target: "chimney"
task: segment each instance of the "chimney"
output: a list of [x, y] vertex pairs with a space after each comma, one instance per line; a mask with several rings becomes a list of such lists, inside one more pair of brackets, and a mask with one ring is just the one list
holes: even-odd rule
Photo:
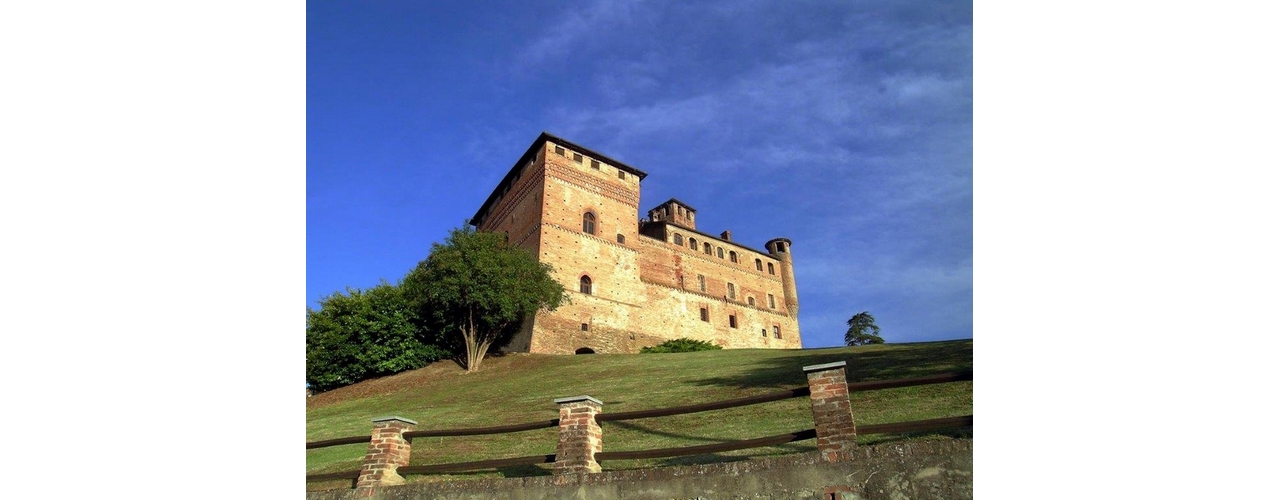
[[726, 241], [732, 241], [731, 238], [731, 232], [728, 230], [725, 231], [720, 234], [720, 238]]

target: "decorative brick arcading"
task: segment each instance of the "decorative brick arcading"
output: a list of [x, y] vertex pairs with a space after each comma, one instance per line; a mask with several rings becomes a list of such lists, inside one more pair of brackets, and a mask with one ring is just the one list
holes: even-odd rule
[[802, 368], [807, 375], [810, 392], [811, 407], [816, 429], [818, 450], [825, 461], [832, 462], [848, 460], [856, 446], [856, 428], [852, 415], [845, 370], [846, 362], [840, 362], [809, 366]]
[[576, 396], [553, 400], [560, 406], [559, 440], [557, 446], [554, 468], [556, 474], [597, 473], [602, 470], [595, 459], [595, 454], [602, 451], [602, 430], [595, 418], [602, 408], [602, 402], [589, 396]]
[[399, 417], [392, 416], [373, 419], [374, 426], [371, 441], [357, 481], [357, 488], [367, 490], [379, 486], [396, 485], [405, 483], [405, 479], [396, 472], [399, 467], [408, 465], [410, 456], [410, 443], [403, 437], [403, 433], [412, 429], [417, 422]]

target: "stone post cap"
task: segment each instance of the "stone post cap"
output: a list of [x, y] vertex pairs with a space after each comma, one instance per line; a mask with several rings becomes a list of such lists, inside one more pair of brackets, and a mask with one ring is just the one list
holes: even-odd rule
[[406, 418], [395, 416], [385, 416], [372, 419], [373, 423], [387, 422], [392, 421], [397, 421], [407, 423], [411, 425], [417, 425], [418, 422]]
[[563, 404], [576, 402], [583, 401], [588, 401], [593, 402], [598, 405], [604, 405], [601, 401], [590, 396], [584, 395], [574, 396], [555, 399], [552, 401], [557, 404]]
[[839, 361], [837, 362], [815, 365], [805, 366], [802, 368], [805, 373], [807, 373], [845, 367], [848, 364], [844, 361]]

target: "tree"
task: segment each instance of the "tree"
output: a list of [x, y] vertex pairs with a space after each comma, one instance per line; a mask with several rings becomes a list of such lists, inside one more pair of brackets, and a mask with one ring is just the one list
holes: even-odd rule
[[503, 234], [480, 232], [464, 227], [452, 230], [445, 244], [433, 243], [430, 255], [406, 276], [402, 284], [421, 316], [428, 317], [440, 328], [460, 333], [468, 372], [478, 369], [490, 346], [505, 344], [518, 329], [523, 321], [541, 309], [555, 310], [566, 297], [564, 287], [551, 276], [552, 266], [540, 263], [530, 251], [507, 245]]
[[880, 332], [880, 328], [875, 324], [875, 320], [873, 316], [867, 312], [863, 311], [851, 317], [847, 323], [849, 327], [845, 335], [845, 341], [846, 345], [853, 346], [872, 344], [882, 344], [886, 342], [879, 336]]
[[345, 293], [337, 292], [322, 299], [318, 310], [308, 307], [306, 325], [306, 381], [315, 390], [324, 391], [374, 377], [383, 376], [421, 367], [433, 361], [446, 358], [451, 354], [448, 350], [438, 347], [421, 328], [417, 317], [400, 289], [385, 282], [366, 290], [348, 288]]
[[681, 338], [666, 341], [658, 345], [649, 347], [645, 347], [641, 349], [640, 353], [676, 353], [691, 352], [711, 350], [719, 350], [723, 347], [706, 341], [702, 341], [685, 338]]

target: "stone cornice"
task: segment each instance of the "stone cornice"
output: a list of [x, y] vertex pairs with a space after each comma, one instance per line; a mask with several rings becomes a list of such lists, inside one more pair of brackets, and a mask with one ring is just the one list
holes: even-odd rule
[[594, 193], [638, 209], [638, 195], [634, 194], [630, 190], [606, 184], [601, 180], [572, 168], [548, 162], [547, 169], [551, 178], [558, 182], [577, 187], [586, 191]]
[[577, 230], [565, 228], [557, 224], [548, 222], [544, 222], [540, 225], [551, 227], [568, 233], [587, 238], [596, 240], [597, 242], [634, 252], [638, 252], [636, 249], [593, 235]]
[[668, 284], [655, 281], [641, 277], [641, 282], [645, 284], [657, 286], [706, 298], [712, 300], [723, 302], [727, 304], [737, 306], [748, 309], [754, 309], [761, 312], [781, 316], [790, 319], [794, 319], [789, 315], [781, 311], [754, 306], [744, 302], [740, 302], [723, 297], [718, 297], [707, 293], [675, 286]]

